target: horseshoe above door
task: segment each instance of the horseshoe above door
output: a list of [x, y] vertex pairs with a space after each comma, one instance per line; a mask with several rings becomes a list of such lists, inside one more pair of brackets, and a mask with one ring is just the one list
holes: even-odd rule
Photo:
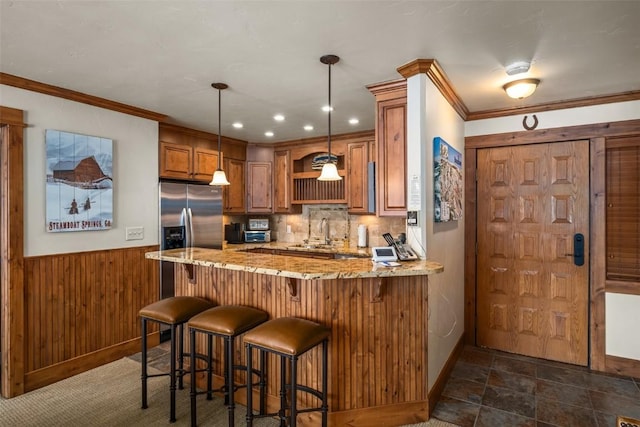
[[529, 126], [527, 123], [527, 119], [529, 117], [525, 115], [522, 123], [524, 128], [527, 130], [533, 130], [537, 128], [538, 124], [538, 120], [536, 114], [532, 115], [533, 119], [534, 120], [533, 125]]

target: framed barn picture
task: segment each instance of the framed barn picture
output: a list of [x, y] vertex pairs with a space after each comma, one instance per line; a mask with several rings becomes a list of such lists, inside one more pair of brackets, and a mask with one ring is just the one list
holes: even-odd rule
[[111, 139], [47, 129], [45, 133], [46, 156], [46, 228], [48, 232], [59, 232], [101, 230], [111, 229], [113, 219], [113, 143]]

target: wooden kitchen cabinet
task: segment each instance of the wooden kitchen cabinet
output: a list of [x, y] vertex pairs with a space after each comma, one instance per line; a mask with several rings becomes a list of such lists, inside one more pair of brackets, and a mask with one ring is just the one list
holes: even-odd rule
[[347, 183], [348, 187], [347, 204], [349, 213], [359, 214], [366, 213], [370, 213], [368, 207], [368, 179], [367, 168], [369, 160], [369, 142], [356, 142], [347, 144]]
[[165, 142], [160, 142], [160, 167], [159, 176], [162, 178], [169, 178], [201, 181], [205, 182], [209, 182], [218, 165], [218, 151], [204, 148], [194, 148], [190, 146], [181, 144]]
[[247, 213], [272, 213], [272, 162], [247, 162]]
[[290, 150], [276, 150], [274, 153], [274, 160], [273, 165], [274, 169], [273, 182], [273, 196], [274, 200], [273, 207], [273, 213], [292, 213], [300, 211], [300, 205], [294, 205], [291, 203], [292, 199], [291, 189], [292, 183], [292, 163]]
[[245, 193], [245, 162], [241, 160], [226, 158], [224, 160], [224, 170], [230, 185], [223, 188], [223, 198], [224, 202], [223, 209], [225, 213], [246, 213]]
[[376, 112], [375, 139], [377, 154], [376, 172], [377, 214], [381, 216], [405, 216], [407, 208], [406, 147], [406, 80], [401, 80], [367, 87], [376, 96]]

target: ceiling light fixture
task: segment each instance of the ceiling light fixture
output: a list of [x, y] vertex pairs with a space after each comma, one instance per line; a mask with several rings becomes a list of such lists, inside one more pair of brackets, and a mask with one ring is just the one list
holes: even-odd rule
[[235, 122], [231, 125], [235, 128], [239, 129], [243, 128], [243, 124], [240, 122]]
[[359, 119], [355, 118], [351, 118], [350, 120], [349, 118], [349, 124], [354, 125], [358, 124], [359, 123]]
[[263, 134], [268, 137], [273, 137], [274, 135], [275, 134], [271, 131], [267, 131]]
[[328, 140], [328, 152], [327, 159], [322, 168], [321, 174], [317, 179], [320, 181], [337, 181], [342, 180], [338, 173], [336, 165], [332, 160], [331, 155], [331, 112], [333, 109], [331, 101], [331, 66], [337, 63], [340, 58], [335, 55], [325, 55], [320, 58], [321, 63], [328, 65]]
[[281, 114], [277, 114], [273, 117], [275, 121], [284, 121], [285, 119], [284, 115]]
[[539, 79], [527, 78], [513, 81], [508, 83], [503, 86], [503, 88], [509, 97], [516, 99], [522, 99], [532, 95], [535, 91], [540, 81]]
[[222, 155], [221, 148], [221, 91], [228, 88], [228, 85], [223, 83], [212, 83], [212, 87], [218, 90], [218, 166], [217, 170], [213, 174], [212, 180], [208, 185], [217, 186], [223, 186], [230, 185], [226, 177], [225, 173], [222, 169], [221, 164]]
[[302, 128], [306, 131], [311, 131], [315, 128], [311, 125], [306, 125]]

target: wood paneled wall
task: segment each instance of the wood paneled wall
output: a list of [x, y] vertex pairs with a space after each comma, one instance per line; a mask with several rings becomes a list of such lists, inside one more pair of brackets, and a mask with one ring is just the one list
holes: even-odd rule
[[[195, 266], [192, 281], [184, 268], [179, 265], [176, 269], [176, 294], [204, 297], [218, 304], [241, 304], [256, 307], [268, 312], [272, 318], [294, 316], [316, 321], [331, 328], [329, 372], [330, 412], [342, 411], [421, 401], [426, 404], [428, 387], [427, 376], [427, 276], [390, 278], [377, 299], [376, 279], [357, 279], [293, 281], [293, 287], [297, 289], [297, 296], [292, 296], [286, 278], [245, 272]], [[301, 358], [300, 383], [315, 387], [320, 386], [320, 349], [316, 348]], [[272, 356], [269, 365], [268, 395], [278, 396], [277, 382], [279, 367]], [[235, 350], [236, 356], [244, 361], [245, 357], [242, 342], [238, 339]], [[308, 407], [317, 404], [313, 399], [299, 399], [301, 405]], [[204, 337], [198, 341], [198, 348], [204, 348]], [[220, 346], [216, 346], [216, 357], [220, 357]], [[216, 366], [216, 373], [221, 374], [220, 366]], [[428, 407], [424, 407], [424, 414], [428, 414]]]
[[158, 299], [158, 263], [144, 258], [145, 252], [157, 250], [157, 246], [148, 246], [99, 251], [32, 257], [25, 258], [24, 269], [25, 295], [25, 329], [26, 356], [24, 360], [27, 391], [82, 371], [132, 353], [139, 351], [140, 325], [138, 314], [140, 308]]

